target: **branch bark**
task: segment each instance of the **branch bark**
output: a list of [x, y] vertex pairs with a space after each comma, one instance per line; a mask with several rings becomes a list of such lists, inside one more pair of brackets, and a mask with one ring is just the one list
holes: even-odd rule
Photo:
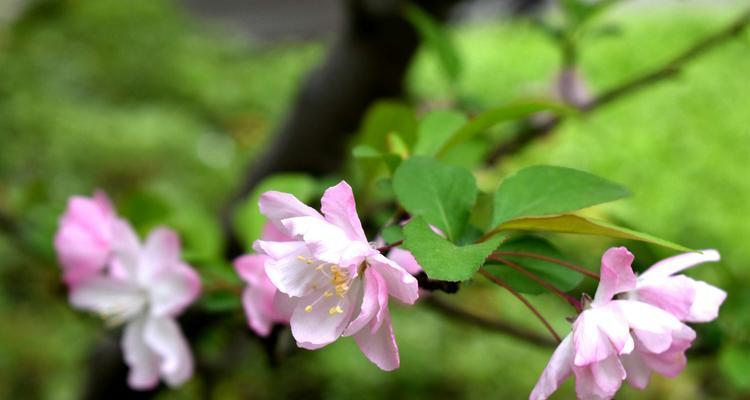
[[[744, 12], [733, 22], [726, 27], [700, 40], [664, 64], [648, 72], [635, 77], [600, 94], [580, 109], [581, 113], [588, 114], [603, 107], [679, 74], [686, 65], [722, 44], [736, 37], [744, 31], [750, 23], [750, 8]], [[485, 164], [490, 165], [497, 164], [500, 160], [509, 155], [514, 154], [531, 142], [549, 135], [564, 119], [559, 116], [545, 117], [540, 121], [531, 120], [511, 139], [503, 143], [491, 152]]]
[[545, 335], [542, 335], [536, 332], [502, 320], [490, 319], [472, 313], [441, 299], [436, 296], [431, 296], [423, 300], [427, 305], [445, 315], [462, 322], [466, 322], [484, 329], [497, 333], [503, 334], [540, 347], [549, 348], [554, 348], [557, 344], [554, 340]]

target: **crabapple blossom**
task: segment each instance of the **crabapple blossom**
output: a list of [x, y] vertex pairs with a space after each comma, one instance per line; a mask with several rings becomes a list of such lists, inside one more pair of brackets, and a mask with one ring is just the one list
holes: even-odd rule
[[156, 386], [161, 378], [170, 386], [177, 386], [183, 383], [193, 374], [193, 360], [189, 346], [175, 318], [198, 297], [200, 290], [200, 279], [196, 272], [180, 259], [180, 244], [177, 235], [169, 229], [157, 228], [150, 233], [145, 243], [141, 244], [130, 226], [125, 221], [119, 220], [114, 223], [112, 230], [113, 255], [106, 270], [71, 287], [70, 302], [76, 308], [95, 312], [103, 317], [111, 325], [125, 324], [121, 345], [126, 363], [130, 368], [128, 382], [132, 388], [141, 390], [150, 389]]
[[547, 399], [569, 375], [575, 375], [577, 396], [582, 399], [611, 399], [626, 378], [636, 387], [644, 387], [652, 370], [672, 377], [684, 368], [684, 352], [690, 345], [695, 336], [695, 332], [668, 312], [643, 302], [624, 299], [615, 299], [616, 295], [626, 293], [636, 288], [637, 280], [631, 266], [634, 257], [626, 248], [611, 248], [602, 256], [601, 279], [594, 298], [574, 322], [572, 332], [560, 343], [530, 396], [531, 399]]
[[60, 225], [54, 239], [54, 245], [61, 265], [63, 269], [63, 280], [68, 286], [73, 286], [90, 278], [97, 275], [105, 266], [111, 256], [112, 244], [112, 230], [115, 223], [118, 219], [108, 198], [104, 192], [97, 190], [92, 198], [77, 196], [70, 198], [64, 214], [60, 219]]
[[[290, 316], [289, 297], [278, 290], [266, 275], [265, 262], [271, 260], [269, 256], [262, 254], [250, 254], [241, 256], [234, 261], [234, 265], [237, 272], [247, 285], [242, 294], [242, 300], [249, 326], [258, 335], [263, 337], [268, 336], [274, 323], [288, 323]], [[291, 240], [282, 234], [271, 224], [267, 224], [262, 235], [262, 240], [286, 241]]]
[[669, 312], [682, 321], [691, 322], [708, 322], [714, 320], [718, 315], [719, 308], [727, 296], [726, 292], [702, 281], [698, 281], [684, 275], [677, 273], [683, 270], [705, 262], [720, 261], [720, 254], [715, 250], [704, 250], [700, 252], [686, 253], [665, 259], [655, 264], [637, 278], [636, 288], [627, 294], [627, 298], [648, 303]]
[[260, 210], [282, 234], [294, 240], [288, 241], [258, 240], [254, 245], [255, 250], [271, 258], [265, 266], [268, 277], [280, 291], [290, 296], [294, 309], [290, 319], [292, 333], [299, 346], [308, 349], [318, 349], [333, 342], [342, 336], [352, 336], [366, 357], [383, 370], [393, 370], [399, 366], [399, 356], [388, 308], [389, 296], [407, 304], [412, 304], [418, 299], [418, 287], [416, 279], [400, 265], [382, 255], [367, 240], [358, 217], [351, 187], [343, 181], [325, 191], [321, 201], [321, 213], [302, 203], [292, 195], [278, 192], [265, 192], [260, 199]]

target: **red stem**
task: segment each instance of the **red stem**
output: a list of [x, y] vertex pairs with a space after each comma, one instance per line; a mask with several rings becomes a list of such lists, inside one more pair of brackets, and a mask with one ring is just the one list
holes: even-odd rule
[[591, 278], [596, 280], [600, 280], [600, 276], [596, 273], [586, 269], [586, 268], [555, 258], [528, 252], [516, 252], [501, 251], [493, 253], [493, 255], [516, 257], [522, 257], [533, 258], [557, 264], [572, 270], [578, 272]]
[[502, 287], [508, 291], [514, 296], [518, 299], [543, 323], [546, 328], [559, 344], [561, 340], [560, 336], [557, 334], [548, 322], [534, 306], [524, 297], [519, 293], [513, 289], [505, 282], [483, 269], [480, 269], [479, 272], [488, 279], [494, 283]]

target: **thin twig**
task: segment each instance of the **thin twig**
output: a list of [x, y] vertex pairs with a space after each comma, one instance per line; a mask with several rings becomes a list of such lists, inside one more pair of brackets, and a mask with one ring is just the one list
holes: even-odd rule
[[492, 254], [496, 255], [514, 257], [524, 257], [533, 258], [548, 262], [557, 264], [587, 276], [596, 280], [600, 280], [600, 275], [585, 268], [568, 262], [563, 260], [534, 253], [526, 252], [499, 251]]
[[561, 341], [560, 337], [548, 322], [534, 306], [522, 295], [511, 287], [505, 282], [482, 268], [478, 272], [494, 283], [504, 288], [525, 305], [539, 319], [558, 343]]
[[447, 301], [442, 300], [439, 296], [431, 296], [424, 299], [424, 303], [428, 305], [432, 308], [448, 316], [464, 322], [467, 322], [488, 330], [504, 334], [540, 347], [554, 347], [558, 344], [546, 336], [505, 321], [487, 318], [470, 312]]
[[388, 251], [395, 247], [396, 247], [402, 244], [403, 242], [403, 240], [399, 240], [390, 244], [377, 248], [377, 251], [381, 253], [387, 252]]
[[537, 275], [514, 263], [501, 257], [490, 256], [489, 259], [499, 262], [515, 270], [536, 282], [551, 292], [567, 302], [576, 309], [577, 312], [581, 312], [582, 308], [580, 301], [568, 294], [555, 287], [538, 276]]
[[[750, 8], [737, 19], [726, 27], [700, 40], [667, 62], [649, 72], [633, 78], [602, 93], [581, 108], [581, 114], [587, 114], [637, 91], [644, 89], [673, 76], [682, 71], [686, 65], [709, 51], [742, 33], [750, 23]], [[501, 144], [491, 152], [487, 159], [486, 164], [491, 165], [497, 164], [499, 160], [506, 156], [517, 152], [530, 142], [548, 135], [564, 120], [564, 116], [548, 116], [540, 121], [531, 121], [527, 124], [511, 139]]]

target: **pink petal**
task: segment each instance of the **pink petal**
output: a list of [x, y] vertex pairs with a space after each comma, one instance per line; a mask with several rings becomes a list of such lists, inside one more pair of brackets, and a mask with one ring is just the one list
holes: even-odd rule
[[271, 318], [272, 304], [268, 305], [268, 300], [264, 293], [251, 287], [246, 287], [242, 294], [242, 301], [249, 327], [259, 336], [264, 337], [268, 336], [271, 330], [273, 322]]
[[341, 181], [340, 183], [326, 190], [321, 200], [321, 210], [324, 215], [326, 220], [342, 229], [351, 240], [356, 241], [368, 242], [362, 227], [357, 212], [355, 199], [351, 188], [345, 181]]
[[125, 328], [121, 344], [124, 360], [129, 367], [128, 384], [132, 389], [139, 390], [146, 390], [151, 389], [157, 386], [159, 379], [159, 372], [160, 357], [148, 347], [145, 341], [144, 336], [145, 319], [141, 318], [128, 324]]
[[619, 357], [613, 356], [599, 362], [595, 363], [590, 366], [593, 377], [600, 392], [606, 396], [613, 396], [619, 389], [623, 381], [626, 377], [626, 372], [619, 359]]
[[280, 242], [289, 241], [293, 239], [285, 235], [272, 223], [268, 222], [264, 226], [261, 236], [262, 240]]
[[632, 386], [639, 389], [645, 389], [648, 384], [649, 383], [652, 371], [650, 367], [646, 364], [638, 350], [638, 346], [636, 346], [636, 350], [629, 354], [622, 355], [621, 360], [622, 364], [626, 371], [627, 377], [627, 382]]
[[568, 334], [558, 346], [553, 354], [529, 397], [530, 400], [544, 400], [551, 396], [559, 387], [572, 373], [572, 364], [574, 351], [572, 339], [572, 335]]
[[676, 377], [679, 373], [683, 371], [687, 363], [684, 350], [680, 351], [669, 351], [659, 354], [642, 353], [642, 355], [644, 362], [649, 368], [663, 376], [670, 377]]
[[715, 262], [720, 260], [720, 255], [717, 250], [710, 249], [699, 252], [692, 252], [682, 254], [662, 260], [652, 266], [640, 276], [643, 279], [647, 278], [664, 277], [672, 275], [683, 270], [705, 262]]
[[602, 257], [601, 278], [594, 300], [592, 304], [597, 305], [602, 305], [611, 300], [616, 294], [628, 291], [634, 289], [636, 285], [636, 278], [631, 266], [634, 256], [624, 247], [608, 249]]
[[301, 297], [306, 296], [312, 292], [314, 286], [320, 286], [326, 283], [326, 277], [321, 273], [315, 269], [319, 264], [309, 264], [302, 259], [306, 260], [311, 257], [306, 248], [302, 247], [295, 253], [293, 253], [284, 258], [277, 260], [269, 259], [265, 264], [265, 268], [266, 274], [273, 284], [282, 292], [293, 297]]
[[422, 272], [423, 270], [414, 257], [409, 251], [397, 247], [393, 248], [386, 257], [400, 266], [412, 275], [416, 275]]
[[367, 258], [370, 264], [384, 280], [389, 294], [404, 303], [409, 304], [413, 304], [418, 299], [419, 293], [418, 283], [416, 278], [399, 265], [380, 254]]
[[288, 233], [281, 223], [282, 220], [295, 217], [305, 216], [314, 218], [323, 219], [322, 215], [312, 208], [299, 201], [295, 196], [287, 193], [272, 191], [261, 194], [259, 201], [259, 206], [261, 214], [265, 215], [272, 224], [285, 236], [293, 236]]
[[150, 300], [150, 314], [157, 317], [166, 316], [176, 316], [180, 314], [191, 304], [198, 298], [201, 288], [201, 283], [200, 278], [193, 268], [186, 264], [179, 262], [166, 268], [152, 278], [151, 284], [147, 286]]
[[260, 240], [256, 240], [253, 245], [253, 249], [259, 253], [266, 255], [274, 259], [279, 259], [287, 257], [293, 254], [297, 254], [307, 250], [304, 241], [285, 241], [281, 242]]
[[346, 267], [358, 265], [368, 256], [378, 252], [371, 248], [368, 243], [360, 241], [353, 241], [338, 227], [325, 221], [311, 217], [298, 217], [283, 220], [282, 223], [290, 235], [303, 238], [314, 258], [320, 260]]
[[[339, 338], [348, 324], [354, 311], [357, 297], [362, 296], [362, 289], [360, 280], [355, 280], [348, 293], [343, 299], [337, 296], [323, 297], [323, 291], [318, 291], [299, 300], [290, 320], [292, 333], [299, 346], [310, 349], [315, 349], [331, 343]], [[343, 312], [330, 314], [330, 309], [340, 306]], [[307, 306], [311, 306], [310, 312], [306, 310]]]
[[632, 351], [633, 343], [628, 324], [613, 306], [585, 310], [573, 324], [573, 339], [575, 351], [574, 364], [579, 367], [602, 361], [607, 358]]
[[727, 294], [725, 291], [701, 281], [695, 281], [694, 287], [695, 293], [695, 298], [688, 315], [685, 321], [692, 322], [708, 322], [713, 320], [718, 317], [719, 308], [726, 298]]
[[244, 255], [234, 260], [233, 264], [237, 273], [244, 281], [253, 286], [261, 286], [267, 278], [265, 271], [265, 262], [271, 259], [267, 256], [258, 254], [254, 254], [250, 255]]
[[667, 350], [671, 347], [674, 334], [679, 332], [686, 328], [677, 318], [668, 312], [643, 302], [623, 300], [619, 300], [614, 302], [620, 310], [630, 326], [633, 332], [643, 346], [649, 351], [655, 353], [660, 353]]
[[379, 299], [379, 294], [381, 291], [380, 285], [384, 284], [377, 274], [369, 268], [365, 270], [363, 280], [364, 291], [359, 313], [355, 319], [349, 324], [343, 334], [345, 336], [350, 336], [357, 333], [373, 319], [380, 310]]
[[637, 287], [634, 293], [637, 300], [647, 303], [660, 308], [672, 314], [679, 319], [683, 320], [689, 315], [692, 304], [694, 303], [696, 292], [694, 287], [695, 281], [683, 275], [663, 277], [654, 277], [646, 279], [639, 278]]
[[96, 277], [88, 280], [74, 287], [70, 292], [69, 299], [72, 306], [76, 308], [85, 310], [92, 311], [103, 316], [114, 317], [120, 320], [126, 320], [136, 315], [142, 311], [146, 305], [146, 299], [138, 287], [130, 283], [102, 277]]
[[110, 267], [110, 275], [120, 279], [129, 280], [134, 282], [138, 281], [142, 250], [140, 242], [135, 232], [128, 222], [124, 220], [118, 220], [113, 223], [112, 231], [113, 239], [112, 248], [113, 246], [114, 257]]
[[392, 326], [390, 314], [386, 312], [383, 321], [378, 329], [374, 331], [370, 329], [363, 329], [354, 335], [354, 338], [364, 355], [381, 369], [387, 371], [391, 371], [397, 369], [400, 364], [398, 348]]
[[266, 275], [264, 264], [269, 258], [263, 255], [246, 255], [235, 260], [234, 265], [239, 275], [248, 283], [248, 287], [244, 290], [242, 296], [243, 304], [250, 328], [260, 336], [267, 336], [270, 332], [272, 324], [275, 322], [276, 312], [274, 306], [274, 299], [277, 289], [272, 283]]
[[158, 355], [160, 359], [159, 370], [161, 375], [164, 379], [168, 386], [173, 387], [179, 386], [189, 379], [192, 375], [193, 369], [193, 359], [189, 346], [178, 325], [172, 318], [148, 318], [145, 323], [143, 332], [144, 336], [144, 340], [151, 350]]

